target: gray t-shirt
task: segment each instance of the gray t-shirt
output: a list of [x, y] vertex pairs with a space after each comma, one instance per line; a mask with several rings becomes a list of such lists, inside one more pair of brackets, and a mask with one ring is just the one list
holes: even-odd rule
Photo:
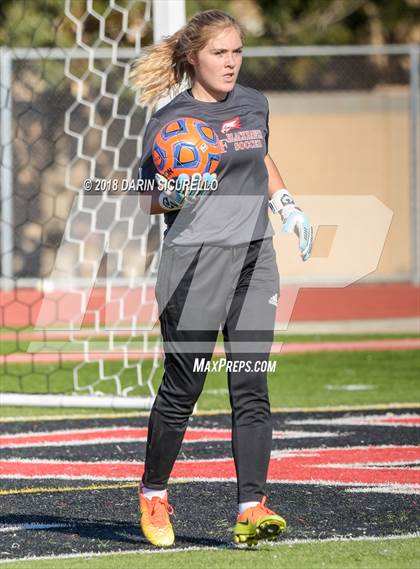
[[139, 177], [146, 179], [154, 178], [156, 171], [152, 158], [152, 148], [156, 134], [169, 121], [184, 117], [193, 117], [207, 122], [215, 131], [221, 140], [224, 150], [221, 156], [221, 160], [216, 170], [218, 185], [217, 190], [208, 192], [193, 205], [188, 205], [177, 211], [165, 214], [165, 221], [168, 227], [165, 233], [165, 245], [197, 245], [204, 243], [225, 246], [231, 246], [273, 236], [273, 230], [268, 218], [268, 173], [264, 161], [268, 148], [268, 101], [262, 93], [254, 89], [237, 84], [222, 102], [202, 102], [194, 98], [188, 89], [183, 91], [153, 115], [147, 126], [143, 142], [143, 150], [140, 164]]

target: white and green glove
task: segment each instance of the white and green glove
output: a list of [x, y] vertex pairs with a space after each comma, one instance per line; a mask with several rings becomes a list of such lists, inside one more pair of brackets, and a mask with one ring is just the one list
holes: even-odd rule
[[196, 174], [190, 176], [187, 174], [182, 174], [174, 180], [169, 180], [163, 176], [157, 173], [155, 177], [160, 192], [159, 199], [159, 203], [162, 208], [167, 211], [178, 210], [187, 204], [192, 205], [196, 203], [201, 197], [214, 188], [214, 185], [217, 184], [216, 174], [205, 173], [204, 175]]
[[274, 193], [269, 201], [269, 206], [274, 213], [280, 213], [283, 223], [283, 231], [287, 233], [294, 233], [298, 236], [300, 253], [303, 261], [307, 261], [310, 257], [313, 243], [313, 230], [308, 218], [301, 209], [297, 207], [291, 194], [284, 188], [278, 190]]

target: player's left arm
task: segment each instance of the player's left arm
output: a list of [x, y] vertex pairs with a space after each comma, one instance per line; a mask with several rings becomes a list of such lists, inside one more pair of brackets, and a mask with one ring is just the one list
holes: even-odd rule
[[268, 174], [268, 185], [269, 205], [273, 212], [280, 214], [283, 222], [283, 231], [290, 233], [295, 232], [298, 237], [300, 250], [303, 262], [308, 260], [311, 254], [313, 239], [313, 230], [310, 221], [303, 211], [296, 204], [293, 197], [288, 191], [278, 169], [268, 152], [265, 157], [265, 162]]

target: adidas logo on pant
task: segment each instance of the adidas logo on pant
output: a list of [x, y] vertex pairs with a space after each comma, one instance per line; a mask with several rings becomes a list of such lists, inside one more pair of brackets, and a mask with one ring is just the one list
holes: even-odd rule
[[268, 301], [268, 303], [273, 305], [277, 307], [278, 305], [278, 295], [276, 292]]

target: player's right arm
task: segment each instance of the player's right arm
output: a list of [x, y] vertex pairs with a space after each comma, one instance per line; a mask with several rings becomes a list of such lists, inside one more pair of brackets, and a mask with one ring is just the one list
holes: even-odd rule
[[[150, 190], [151, 184], [144, 184], [147, 189], [140, 190], [139, 196], [140, 204], [140, 208], [146, 213], [152, 215], [165, 213], [167, 210], [163, 208], [159, 202], [161, 192], [159, 190], [156, 181], [156, 177], [157, 171], [151, 156], [139, 167], [138, 180], [142, 179], [145, 183], [148, 180], [154, 180], [153, 189]], [[140, 162], [141, 165], [142, 160]]]
[[139, 170], [138, 180], [140, 178], [145, 182], [153, 179], [154, 184], [143, 184], [144, 188], [140, 193], [140, 206], [142, 210], [149, 214], [160, 214], [178, 210], [185, 206], [194, 204], [206, 191], [203, 184], [207, 182], [210, 188], [211, 181], [215, 178], [215, 174], [205, 174], [197, 180], [195, 175], [191, 178], [188, 174], [180, 174], [176, 180], [168, 180], [163, 176], [158, 173], [151, 157], [150, 156]]
[[145, 181], [154, 180], [153, 188], [151, 183], [148, 184], [144, 183], [144, 190], [138, 183], [139, 191], [140, 208], [146, 213], [152, 215], [165, 213], [166, 210], [160, 205], [159, 200], [160, 191], [155, 180], [157, 171], [152, 158], [152, 152], [154, 140], [158, 132], [162, 126], [156, 118], [152, 117], [147, 126], [143, 137], [142, 154], [139, 164], [138, 175], [138, 181], [141, 180]]

